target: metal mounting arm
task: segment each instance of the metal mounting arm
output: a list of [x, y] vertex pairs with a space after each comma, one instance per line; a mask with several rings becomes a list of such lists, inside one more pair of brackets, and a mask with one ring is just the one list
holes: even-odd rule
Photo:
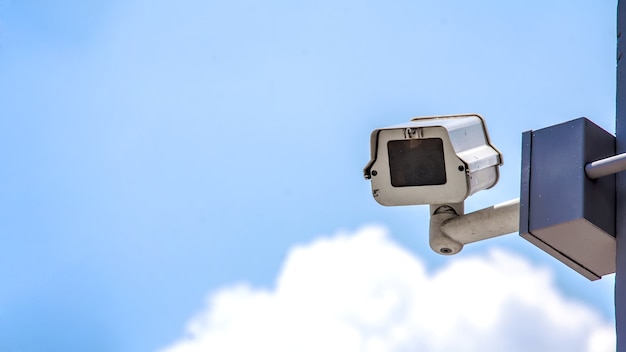
[[444, 205], [430, 205], [430, 246], [435, 252], [446, 255], [459, 253], [465, 244], [479, 241], [518, 231], [519, 227], [519, 199], [515, 199], [463, 215], [463, 203]]
[[626, 153], [622, 153], [614, 156], [592, 162], [585, 165], [585, 171], [587, 176], [592, 179], [596, 179], [613, 174], [626, 170]]

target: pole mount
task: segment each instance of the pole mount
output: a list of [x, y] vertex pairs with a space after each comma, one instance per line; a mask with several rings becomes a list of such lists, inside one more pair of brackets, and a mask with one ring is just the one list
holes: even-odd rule
[[465, 244], [472, 243], [510, 233], [517, 232], [519, 228], [519, 198], [508, 201], [467, 214], [463, 214], [463, 203], [447, 205], [431, 205], [430, 232], [430, 246], [435, 252], [445, 255], [452, 255], [460, 252]]

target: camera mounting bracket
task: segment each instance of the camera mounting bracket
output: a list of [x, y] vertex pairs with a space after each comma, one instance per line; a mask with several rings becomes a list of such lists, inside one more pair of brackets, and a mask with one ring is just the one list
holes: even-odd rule
[[468, 214], [464, 214], [464, 203], [441, 205], [430, 205], [430, 219], [429, 242], [432, 249], [439, 254], [452, 255], [460, 252], [465, 244], [471, 243], [519, 231], [519, 199], [514, 199], [509, 201], [491, 206]]

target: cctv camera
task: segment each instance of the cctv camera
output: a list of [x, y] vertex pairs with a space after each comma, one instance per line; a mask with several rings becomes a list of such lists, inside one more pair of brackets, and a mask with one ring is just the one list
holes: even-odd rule
[[364, 177], [371, 180], [373, 196], [379, 204], [390, 206], [403, 205], [459, 203], [478, 191], [490, 188], [497, 183], [499, 175], [499, 167], [502, 163], [502, 155], [490, 142], [483, 118], [476, 114], [417, 117], [407, 123], [374, 130], [371, 135], [371, 159], [364, 169]]

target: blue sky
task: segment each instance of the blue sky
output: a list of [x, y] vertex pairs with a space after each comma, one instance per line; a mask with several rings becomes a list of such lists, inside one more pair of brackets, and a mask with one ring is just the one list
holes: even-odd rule
[[591, 283], [514, 234], [468, 246], [455, 258], [437, 256], [427, 246], [427, 207], [381, 207], [373, 200], [361, 170], [369, 158], [369, 132], [376, 128], [404, 122], [413, 116], [473, 112], [484, 115], [494, 144], [505, 154], [499, 185], [466, 201], [468, 211], [518, 197], [521, 133], [584, 116], [614, 133], [616, 1], [389, 1], [158, 1], [58, 2], [0, 0], [0, 251], [0, 351], [154, 351], [173, 345], [184, 336], [188, 322], [206, 310], [205, 299], [238, 284], [272, 293], [293, 249], [341, 233], [358, 234], [364, 226], [377, 225], [389, 232], [389, 240], [415, 257], [430, 274], [471, 258], [488, 258], [492, 250], [502, 251], [551, 273], [555, 292], [592, 310], [607, 325], [613, 321], [612, 277]]

